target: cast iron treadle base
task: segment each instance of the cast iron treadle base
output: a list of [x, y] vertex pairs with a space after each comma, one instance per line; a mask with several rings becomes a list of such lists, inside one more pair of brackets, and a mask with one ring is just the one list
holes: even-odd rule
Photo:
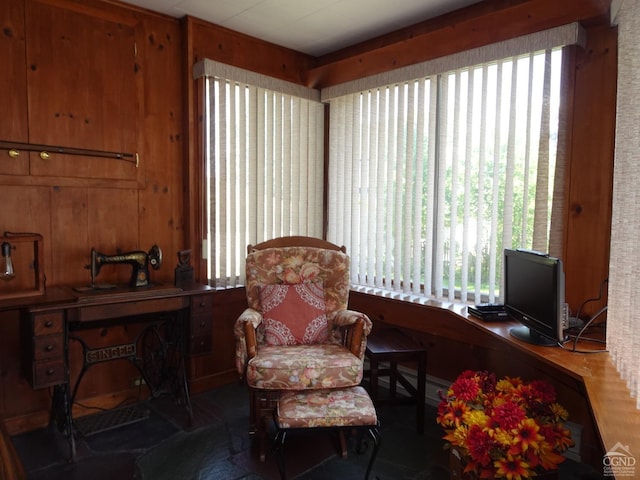
[[116, 408], [99, 413], [78, 418], [74, 420], [76, 428], [81, 435], [87, 436], [143, 420], [149, 417], [149, 409], [139, 405], [128, 406]]

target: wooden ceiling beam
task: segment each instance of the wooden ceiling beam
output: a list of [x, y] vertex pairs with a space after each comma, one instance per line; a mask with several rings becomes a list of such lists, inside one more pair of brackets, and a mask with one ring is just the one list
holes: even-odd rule
[[611, 0], [487, 0], [458, 11], [385, 35], [316, 59], [315, 65], [306, 72], [304, 83], [309, 87], [322, 88], [478, 47], [574, 22], [593, 23], [608, 23]]

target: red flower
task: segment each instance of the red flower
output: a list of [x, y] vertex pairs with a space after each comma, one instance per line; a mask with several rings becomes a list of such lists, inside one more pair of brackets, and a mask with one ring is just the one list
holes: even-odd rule
[[472, 425], [467, 436], [467, 447], [472, 458], [479, 464], [484, 466], [489, 465], [491, 461], [490, 452], [493, 442], [488, 433], [478, 426], [476, 425]]
[[505, 430], [510, 430], [515, 428], [525, 419], [526, 415], [525, 411], [516, 403], [513, 401], [508, 401], [494, 408], [492, 414], [492, 420], [496, 421], [499, 427]]
[[474, 379], [468, 378], [463, 378], [457, 380], [451, 387], [452, 392], [456, 398], [462, 401], [471, 401], [477, 398], [480, 389], [477, 383]]
[[534, 380], [529, 384], [531, 388], [531, 395], [537, 400], [545, 404], [549, 404], [554, 402], [556, 398], [556, 394], [555, 390], [549, 383], [538, 380]]

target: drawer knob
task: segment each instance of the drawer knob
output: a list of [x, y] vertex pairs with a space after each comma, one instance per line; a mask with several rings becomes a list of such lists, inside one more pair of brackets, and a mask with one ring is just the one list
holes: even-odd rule
[[200, 327], [205, 327], [206, 325], [206, 321], [202, 321], [200, 324]]
[[54, 374], [55, 372], [55, 370], [53, 369], [49, 369], [46, 371], [46, 375], [50, 376]]
[[53, 322], [51, 320], [47, 320], [44, 324], [44, 326], [48, 328], [53, 326]]
[[53, 350], [54, 349], [54, 345], [50, 344], [48, 344], [45, 348], [45, 350], [49, 352]]
[[200, 307], [204, 307], [206, 306], [206, 302], [205, 301], [201, 301], [200, 303]]

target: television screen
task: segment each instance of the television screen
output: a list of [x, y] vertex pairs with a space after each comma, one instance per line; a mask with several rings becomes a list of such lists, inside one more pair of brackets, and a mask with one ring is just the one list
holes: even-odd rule
[[564, 327], [563, 323], [564, 313], [564, 274], [561, 260], [554, 258], [542, 253], [523, 250], [504, 249], [504, 304], [509, 316], [522, 324], [522, 326], [512, 328], [509, 334], [526, 342], [542, 345], [557, 345], [564, 341]]

